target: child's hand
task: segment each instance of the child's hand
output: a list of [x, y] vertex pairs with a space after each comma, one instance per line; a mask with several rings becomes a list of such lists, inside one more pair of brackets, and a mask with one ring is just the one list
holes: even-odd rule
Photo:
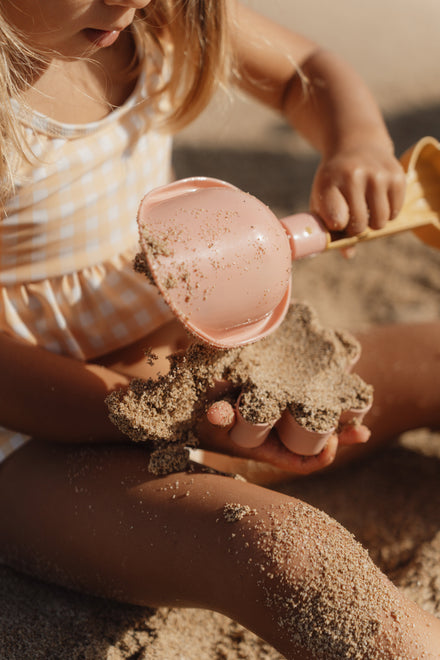
[[[314, 312], [306, 303], [291, 303], [282, 325], [263, 341], [225, 351], [196, 342], [189, 344], [188, 349], [169, 355], [169, 372], [156, 378], [134, 378], [127, 389], [114, 391], [106, 399], [111, 419], [121, 431], [136, 441], [148, 441], [154, 450], [155, 459], [168, 453], [183, 455], [185, 447], [195, 446], [196, 438], [202, 442], [201, 447], [265, 461], [293, 472], [306, 473], [323, 467], [333, 461], [338, 444], [337, 433], [341, 442], [358, 443], [368, 440], [368, 431], [361, 427], [363, 415], [372, 402], [372, 388], [351, 371], [361, 352], [360, 343], [347, 332], [330, 330], [321, 326]], [[299, 454], [317, 454], [305, 459]]]
[[200, 436], [209, 438], [207, 449], [239, 457], [270, 464], [284, 471], [302, 475], [306, 475], [329, 466], [334, 461], [339, 446], [345, 446], [364, 443], [368, 441], [370, 434], [369, 429], [361, 423], [355, 424], [349, 423], [339, 429], [337, 433], [330, 435], [325, 446], [319, 454], [310, 456], [299, 455], [289, 450], [280, 440], [277, 430], [273, 429], [262, 444], [258, 447], [246, 448], [235, 443], [233, 439], [237, 421], [233, 406], [228, 402], [223, 400], [214, 402], [207, 411], [206, 421], [200, 425], [198, 432]]
[[389, 148], [379, 145], [362, 143], [352, 147], [339, 150], [330, 156], [323, 158], [315, 176], [310, 201], [311, 210], [317, 213], [323, 220], [330, 231], [344, 231], [349, 235], [355, 235], [362, 232], [368, 227], [375, 229], [381, 228], [399, 213], [404, 199], [406, 178], [403, 169]]

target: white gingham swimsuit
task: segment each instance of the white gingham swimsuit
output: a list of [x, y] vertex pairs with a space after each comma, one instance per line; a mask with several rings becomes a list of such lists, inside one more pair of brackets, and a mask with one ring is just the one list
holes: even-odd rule
[[[158, 67], [152, 56], [146, 56], [145, 70], [128, 100], [102, 120], [86, 125], [63, 124], [35, 112], [23, 118], [27, 140], [38, 160], [36, 164], [22, 162], [17, 169], [15, 194], [9, 201], [0, 220], [0, 331], [55, 352], [82, 360], [88, 360], [126, 345], [144, 336], [170, 319], [171, 313], [155, 289], [144, 276], [133, 271], [133, 260], [138, 244], [136, 216], [140, 200], [147, 191], [168, 181], [170, 176], [171, 138], [154, 129], [158, 111], [148, 99], [152, 86], [159, 82]], [[28, 437], [0, 426], [0, 461], [24, 443]]]

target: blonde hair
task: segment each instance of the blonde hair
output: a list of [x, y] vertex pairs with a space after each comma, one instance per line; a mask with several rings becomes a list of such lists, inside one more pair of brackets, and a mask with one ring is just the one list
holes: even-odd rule
[[[231, 52], [228, 35], [227, 0], [152, 0], [145, 9], [137, 11], [134, 28], [147, 49], [153, 42], [161, 51], [169, 64], [170, 73], [163, 84], [156, 92], [156, 96], [166, 94], [171, 103], [163, 124], [169, 131], [176, 131], [190, 122], [205, 108], [217, 86], [227, 82], [231, 68]], [[18, 98], [31, 79], [36, 66], [43, 66], [46, 60], [44, 52], [37, 52], [29, 47], [2, 15], [0, 10], [0, 93], [2, 101], [0, 108], [0, 202], [5, 200], [13, 191], [13, 173], [11, 164], [18, 156], [27, 160], [31, 157], [25, 141], [22, 126], [14, 109], [12, 100]]]
[[190, 122], [205, 108], [217, 86], [228, 81], [232, 67], [232, 55], [228, 33], [229, 18], [227, 14], [228, 0], [154, 0], [143, 11], [143, 19], [142, 23], [146, 36], [154, 39], [164, 54], [171, 45], [171, 76], [161, 91], [167, 92], [171, 101], [171, 111], [167, 118], [167, 126], [178, 129]]
[[0, 202], [6, 199], [13, 189], [13, 174], [11, 162], [16, 161], [16, 155], [29, 159], [29, 152], [25, 143], [22, 125], [18, 122], [17, 114], [13, 106], [13, 99], [17, 98], [27, 85], [26, 80], [30, 79], [31, 73], [43, 59], [42, 54], [38, 54], [30, 49], [0, 13], [0, 96], [1, 100], [0, 107]]

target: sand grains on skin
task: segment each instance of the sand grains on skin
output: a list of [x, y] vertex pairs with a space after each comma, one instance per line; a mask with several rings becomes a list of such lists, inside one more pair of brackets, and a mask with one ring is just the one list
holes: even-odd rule
[[[264, 510], [254, 511], [252, 517], [246, 505], [226, 503], [223, 512], [226, 522], [240, 525], [232, 537], [236, 560], [244, 570], [253, 572], [264, 604], [279, 629], [280, 639], [286, 639], [318, 660], [399, 660], [400, 656], [394, 645], [394, 639], [402, 639], [402, 630], [411, 623], [400, 620], [401, 604], [398, 591], [389, 585], [366, 551], [346, 529], [326, 514], [300, 501], [285, 504], [275, 504]], [[248, 541], [250, 536], [255, 536], [252, 550]], [[248, 528], [243, 534], [243, 524]]]
[[251, 509], [248, 505], [244, 505], [236, 503], [226, 503], [223, 509], [223, 517], [227, 522], [232, 523], [236, 522], [242, 519], [246, 516], [257, 513], [255, 509]]

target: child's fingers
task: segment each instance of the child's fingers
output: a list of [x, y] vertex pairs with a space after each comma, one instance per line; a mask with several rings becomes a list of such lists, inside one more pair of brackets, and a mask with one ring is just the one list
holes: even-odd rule
[[374, 229], [379, 229], [385, 226], [387, 222], [393, 219], [398, 213], [403, 205], [406, 185], [406, 177], [403, 169], [397, 161], [393, 162], [394, 167], [386, 170], [379, 170], [371, 173], [366, 188], [366, 197], [370, 215], [370, 226]]
[[362, 424], [347, 424], [339, 431], [338, 436], [339, 440], [339, 444], [344, 446], [357, 444], [361, 444], [366, 443], [369, 439], [371, 435], [369, 428]]
[[266, 439], [263, 444], [252, 449], [247, 449], [242, 447], [236, 446], [234, 450], [235, 455], [270, 464], [284, 471], [290, 472], [293, 474], [306, 475], [322, 469], [332, 463], [337, 453], [338, 439], [335, 434], [329, 437], [326, 445], [318, 455], [310, 456], [303, 456], [292, 452], [288, 449], [280, 442], [275, 433], [271, 433]]
[[398, 214], [403, 205], [406, 185], [406, 175], [400, 163], [388, 153], [373, 148], [367, 153], [356, 150], [338, 154], [321, 163], [314, 179], [310, 203], [312, 208], [323, 220], [330, 231], [345, 231], [347, 235], [355, 235], [361, 233], [368, 227], [375, 229], [381, 228]]
[[288, 463], [288, 469], [296, 474], [303, 475], [307, 475], [329, 466], [334, 460], [337, 452], [338, 444], [338, 438], [335, 434], [328, 438], [326, 445], [319, 454], [310, 456], [304, 456], [290, 452]]
[[[318, 456], [303, 456], [293, 453], [282, 444], [274, 430], [269, 434], [261, 445], [251, 448], [237, 444], [231, 440], [231, 434], [227, 427], [223, 428], [220, 426], [211, 424], [207, 422], [200, 424], [198, 430], [198, 435], [201, 441], [201, 448], [219, 453], [269, 464], [284, 471], [294, 474], [306, 475], [328, 466], [334, 459], [337, 451], [338, 441], [337, 436], [334, 435], [328, 438], [327, 444]], [[216, 421], [216, 415], [213, 411], [214, 421]]]
[[206, 413], [206, 417], [209, 423], [218, 428], [228, 432], [235, 424], [235, 409], [228, 401], [222, 400], [214, 402], [210, 405]]
[[350, 445], [366, 443], [370, 436], [370, 430], [361, 423], [361, 418], [354, 423], [348, 423], [344, 424], [338, 434], [333, 434], [327, 437], [325, 447], [317, 454], [305, 456], [289, 449], [285, 442], [281, 441], [278, 433], [271, 429], [270, 425], [254, 424], [245, 421], [236, 411], [229, 401], [221, 400], [212, 403], [207, 410], [206, 417], [207, 421], [215, 433], [211, 438], [211, 449], [237, 456], [267, 463], [293, 474], [306, 475], [322, 469], [330, 465], [334, 460], [337, 452], [338, 444], [345, 445]]
[[366, 443], [369, 440], [371, 433], [368, 427], [363, 424], [365, 416], [371, 408], [371, 404], [370, 404], [361, 409], [353, 409], [343, 412], [340, 417], [338, 433], [339, 443], [342, 445], [350, 445]]
[[342, 248], [339, 251], [342, 256], [346, 259], [348, 260], [352, 259], [356, 256], [357, 250], [356, 246], [352, 246], [348, 247]]
[[392, 177], [392, 181], [388, 189], [388, 196], [390, 211], [390, 220], [396, 217], [402, 208], [405, 199], [406, 181], [406, 175], [399, 163], [399, 167]]
[[340, 188], [341, 192], [345, 199], [348, 207], [349, 219], [345, 229], [345, 234], [349, 236], [354, 236], [360, 234], [365, 231], [370, 224], [371, 216], [371, 210], [369, 207], [367, 196], [367, 181], [364, 170], [355, 171], [349, 176], [347, 176]]
[[391, 213], [387, 181], [379, 179], [374, 180], [370, 180], [367, 185], [366, 192], [366, 200], [369, 212], [369, 226], [373, 229], [379, 229], [385, 226], [391, 217]]
[[318, 213], [330, 231], [345, 231], [346, 235], [350, 236], [360, 234], [368, 227], [370, 219], [370, 211], [367, 204], [365, 189], [363, 183], [352, 181], [340, 186], [332, 186], [321, 193], [319, 203], [314, 205], [313, 210]]
[[319, 180], [315, 182], [312, 192], [310, 203], [311, 210], [317, 214], [323, 220], [329, 231], [341, 231], [345, 229], [349, 222], [350, 218], [350, 211], [346, 199], [337, 185], [320, 185]]

